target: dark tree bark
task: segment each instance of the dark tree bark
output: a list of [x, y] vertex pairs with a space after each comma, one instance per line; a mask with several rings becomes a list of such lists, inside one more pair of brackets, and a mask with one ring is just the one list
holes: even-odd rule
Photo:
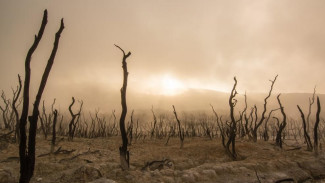
[[128, 170], [129, 168], [129, 152], [127, 148], [128, 144], [128, 140], [126, 131], [125, 126], [125, 120], [127, 113], [126, 93], [127, 87], [128, 72], [127, 68], [127, 64], [126, 60], [131, 54], [131, 52], [128, 52], [126, 55], [123, 49], [117, 45], [115, 45], [116, 47], [122, 51], [123, 55], [122, 63], [123, 73], [123, 85], [121, 89], [121, 99], [122, 111], [120, 119], [120, 130], [122, 138], [122, 146], [119, 147], [120, 156], [121, 166], [123, 170]]
[[297, 107], [301, 115], [303, 125], [304, 137], [307, 144], [307, 149], [308, 151], [312, 151], [313, 149], [313, 148], [309, 134], [308, 134], [306, 122], [304, 114], [299, 105], [297, 105]]
[[132, 110], [130, 118], [130, 122], [127, 129], [127, 135], [129, 139], [128, 140], [128, 145], [131, 145], [132, 144], [133, 136], [133, 129], [134, 123], [133, 118], [134, 110]]
[[271, 83], [271, 88], [270, 88], [268, 96], [264, 99], [264, 108], [262, 113], [261, 118], [258, 123], [255, 123], [254, 128], [252, 131], [253, 141], [256, 142], [257, 140], [257, 133], [258, 129], [265, 119], [266, 118], [265, 115], [267, 108], [267, 101], [270, 97], [273, 89], [274, 84], [278, 76], [278, 74], [274, 79], [273, 81], [271, 80], [270, 79]]
[[278, 125], [279, 127], [276, 137], [276, 145], [278, 145], [281, 149], [282, 147], [282, 133], [284, 129], [286, 126], [286, 115], [284, 111], [284, 107], [282, 105], [280, 99], [280, 95], [281, 95], [280, 93], [277, 97], [278, 102], [280, 107], [281, 113], [283, 117], [283, 119], [281, 123], [281, 124]]
[[180, 143], [180, 148], [183, 148], [184, 142], [184, 132], [183, 134], [182, 129], [180, 124], [180, 120], [178, 118], [174, 105], [173, 106], [174, 114], [177, 122], [178, 124], [179, 136], [181, 144]]
[[317, 106], [316, 119], [314, 127], [314, 149], [317, 154], [318, 152], [318, 127], [320, 119], [320, 115], [321, 109], [319, 97], [317, 97]]
[[35, 142], [36, 135], [37, 123], [39, 112], [38, 108], [48, 77], [54, 61], [58, 46], [60, 37], [64, 27], [63, 18], [61, 21], [60, 27], [58, 31], [55, 36], [54, 46], [51, 53], [50, 57], [48, 61], [42, 77], [40, 85], [38, 90], [34, 104], [32, 115], [28, 117], [30, 125], [29, 130], [28, 149], [26, 142], [27, 141], [26, 128], [28, 112], [29, 100], [30, 74], [31, 74], [30, 65], [32, 55], [36, 49], [42, 37], [45, 27], [47, 23], [47, 11], [45, 9], [42, 22], [41, 27], [38, 34], [35, 38], [34, 42], [32, 46], [29, 50], [25, 62], [25, 79], [23, 97], [23, 108], [20, 120], [20, 130], [21, 136], [19, 149], [20, 161], [20, 183], [29, 182], [33, 175], [35, 164], [35, 148], [36, 140]]

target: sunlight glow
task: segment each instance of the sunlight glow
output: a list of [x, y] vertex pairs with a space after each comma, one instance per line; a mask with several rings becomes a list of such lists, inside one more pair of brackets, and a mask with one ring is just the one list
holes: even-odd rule
[[[141, 92], [149, 94], [160, 95], [172, 96], [182, 94], [187, 91], [192, 90], [211, 90], [223, 92], [229, 92], [231, 88], [231, 86], [223, 83], [224, 82], [217, 82], [215, 85], [215, 82], [209, 82], [200, 80], [192, 79], [181, 80], [174, 76], [174, 75], [168, 73], [164, 73], [166, 74], [150, 76], [144, 79], [142, 79], [141, 87], [142, 91]], [[209, 83], [214, 83], [212, 84]]]
[[170, 74], [163, 74], [161, 75], [149, 76], [149, 77], [145, 79], [141, 85], [142, 85], [144, 90], [142, 91], [145, 93], [157, 95], [167, 95], [169, 96], [181, 94], [187, 90], [187, 88], [183, 82], [182, 82], [178, 79]]
[[173, 95], [181, 93], [186, 89], [183, 83], [169, 75], [164, 75], [161, 79], [160, 84], [161, 82], [161, 94], [166, 95]]

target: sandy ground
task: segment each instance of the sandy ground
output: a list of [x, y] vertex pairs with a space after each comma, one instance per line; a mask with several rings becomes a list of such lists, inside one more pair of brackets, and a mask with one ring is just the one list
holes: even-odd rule
[[[180, 150], [179, 138], [174, 138], [170, 139], [169, 144], [165, 146], [166, 139], [154, 139], [138, 140], [134, 142], [129, 146], [130, 154], [130, 171], [122, 171], [119, 164], [119, 157], [118, 148], [121, 142], [120, 137], [88, 139], [75, 138], [73, 142], [69, 142], [66, 138], [62, 139], [55, 148], [56, 151], [60, 146], [62, 150], [74, 151], [70, 153], [62, 153], [46, 155], [41, 157], [36, 157], [36, 165], [34, 175], [31, 182], [62, 182], [66, 183], [83, 182], [103, 183], [108, 182], [216, 182], [274, 182], [284, 180], [281, 182], [325, 182], [325, 153], [323, 151], [316, 155], [312, 152], [307, 152], [304, 144], [299, 144], [287, 140], [283, 149], [278, 148], [270, 142], [259, 141], [254, 143], [243, 140], [237, 140], [237, 149], [241, 160], [233, 161], [227, 157], [221, 144], [219, 139], [199, 138], [185, 138], [184, 147]], [[1, 142], [0, 159], [0, 182], [17, 182], [19, 177], [18, 144], [14, 144]], [[50, 152], [50, 141], [37, 136], [37, 156]], [[160, 167], [155, 164], [145, 169], [142, 168], [149, 162], [166, 160]], [[294, 147], [303, 147], [298, 150]]]

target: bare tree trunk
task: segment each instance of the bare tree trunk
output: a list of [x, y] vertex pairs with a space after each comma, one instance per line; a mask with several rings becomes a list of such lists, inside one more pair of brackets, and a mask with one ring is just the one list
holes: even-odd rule
[[124, 50], [117, 45], [114, 45], [122, 51], [123, 55], [122, 63], [123, 73], [123, 85], [121, 89], [121, 99], [122, 111], [120, 119], [120, 128], [122, 139], [122, 146], [119, 147], [120, 156], [121, 166], [123, 170], [128, 170], [129, 168], [129, 152], [127, 148], [128, 144], [128, 140], [125, 127], [125, 120], [127, 113], [126, 93], [127, 85], [128, 73], [127, 68], [127, 64], [126, 60], [131, 54], [131, 52], [127, 52], [129, 53], [125, 54]]
[[30, 64], [32, 55], [36, 49], [42, 37], [45, 27], [47, 23], [47, 11], [45, 9], [42, 22], [41, 27], [38, 34], [35, 38], [34, 42], [32, 46], [28, 52], [25, 63], [25, 78], [23, 98], [23, 108], [20, 120], [20, 132], [21, 136], [19, 149], [20, 161], [20, 183], [28, 183], [33, 175], [35, 164], [35, 148], [36, 140], [35, 142], [36, 135], [37, 123], [39, 112], [38, 108], [50, 71], [52, 67], [57, 50], [59, 42], [60, 37], [64, 27], [63, 19], [61, 20], [61, 24], [59, 29], [55, 36], [54, 46], [47, 64], [43, 74], [39, 88], [35, 99], [33, 111], [32, 116], [28, 117], [30, 124], [29, 132], [28, 149], [26, 150], [27, 146], [26, 141], [27, 141], [26, 128], [28, 112], [29, 100], [30, 73], [31, 74], [30, 68]]

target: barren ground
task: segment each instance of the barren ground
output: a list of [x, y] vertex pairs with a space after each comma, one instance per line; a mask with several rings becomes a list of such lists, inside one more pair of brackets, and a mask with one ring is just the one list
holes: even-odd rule
[[[279, 149], [270, 142], [258, 141], [258, 143], [254, 143], [243, 140], [237, 141], [237, 149], [241, 159], [237, 161], [232, 161], [227, 157], [221, 144], [219, 139], [215, 139], [211, 140], [203, 137], [199, 138], [185, 138], [183, 150], [179, 148], [179, 138], [174, 138], [170, 139], [169, 144], [165, 146], [166, 139], [153, 139], [137, 140], [129, 147], [130, 151], [130, 171], [122, 171], [119, 165], [119, 159], [118, 148], [121, 142], [120, 137], [112, 137], [92, 139], [75, 138], [73, 142], [68, 142], [66, 138], [58, 137], [59, 142], [55, 149], [56, 150], [61, 146], [61, 153], [46, 155], [41, 157], [36, 157], [36, 165], [34, 175], [31, 182], [61, 182], [65, 183], [82, 182], [167, 182], [263, 182], [274, 182], [282, 180], [292, 180], [286, 182], [324, 182], [325, 174], [325, 155], [324, 151], [320, 152], [317, 156], [312, 152], [307, 152], [304, 144], [298, 144], [293, 141], [286, 140], [283, 149]], [[17, 182], [19, 177], [18, 144], [6, 143], [2, 141], [0, 152], [0, 182]], [[37, 139], [36, 156], [50, 152], [50, 141], [38, 135]], [[147, 162], [160, 161], [167, 159], [163, 167], [159, 167], [155, 164], [143, 170]], [[65, 150], [76, 150], [70, 153], [62, 153]]]

